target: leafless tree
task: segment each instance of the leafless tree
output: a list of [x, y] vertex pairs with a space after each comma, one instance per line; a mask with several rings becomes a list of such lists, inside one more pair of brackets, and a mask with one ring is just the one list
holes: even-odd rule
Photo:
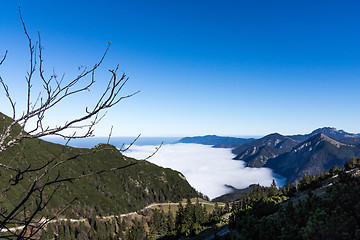
[[[121, 95], [121, 91], [129, 78], [124, 73], [118, 74], [119, 65], [109, 71], [109, 78], [107, 86], [93, 107], [87, 107], [80, 117], [69, 119], [63, 124], [54, 127], [46, 124], [44, 118], [50, 110], [54, 109], [64, 100], [91, 89], [95, 82], [95, 71], [101, 66], [110, 46], [109, 44], [98, 62], [92, 68], [80, 67], [78, 76], [70, 80], [66, 80], [64, 76], [60, 77], [54, 72], [47, 78], [43, 65], [44, 59], [40, 33], [38, 32], [37, 41], [34, 43], [28, 32], [19, 8], [19, 14], [23, 29], [28, 41], [29, 55], [29, 69], [25, 77], [26, 91], [26, 108], [19, 110], [8, 86], [1, 75], [0, 82], [12, 111], [11, 119], [2, 117], [3, 127], [0, 131], [0, 168], [9, 173], [9, 181], [0, 183], [0, 232], [0, 238], [7, 238], [30, 239], [34, 236], [52, 219], [56, 217], [46, 218], [41, 214], [44, 209], [52, 199], [60, 183], [71, 181], [96, 174], [125, 168], [135, 164], [133, 163], [124, 166], [115, 166], [109, 169], [101, 169], [95, 172], [88, 172], [75, 176], [62, 176], [60, 172], [54, 175], [63, 164], [88, 154], [93, 154], [104, 149], [99, 148], [69, 157], [62, 157], [69, 147], [64, 146], [63, 150], [40, 166], [34, 167], [30, 164], [21, 165], [16, 162], [22, 150], [13, 155], [11, 161], [3, 162], [1, 155], [7, 152], [16, 146], [21, 149], [22, 143], [27, 140], [47, 136], [59, 136], [67, 139], [67, 144], [71, 139], [80, 138], [85, 138], [93, 136], [94, 127], [104, 117], [104, 111], [112, 107], [121, 101], [139, 93], [135, 92], [129, 95]], [[24, 191], [21, 198], [16, 200], [14, 206], [5, 209], [1, 207], [2, 200], [6, 198], [7, 193], [25, 181], [30, 183]], [[42, 84], [43, 90], [39, 92], [34, 92], [33, 85], [36, 80]], [[8, 51], [6, 51], [0, 61], [1, 68], [8, 55]], [[45, 196], [44, 190], [51, 186], [51, 195]], [[31, 201], [33, 205], [29, 206], [30, 198], [36, 201]], [[82, 129], [81, 133], [77, 133], [77, 129]], [[30, 179], [28, 173], [33, 173]], [[126, 151], [123, 147], [120, 151]]]

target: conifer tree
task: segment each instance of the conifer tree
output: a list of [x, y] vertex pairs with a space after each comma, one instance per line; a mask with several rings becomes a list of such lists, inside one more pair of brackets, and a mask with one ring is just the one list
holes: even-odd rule
[[141, 220], [139, 220], [135, 219], [134, 224], [127, 232], [126, 236], [124, 237], [128, 240], [144, 240], [148, 239], [148, 238], [145, 227], [145, 223]]
[[169, 208], [167, 216], [167, 234], [172, 234], [175, 229], [175, 219], [173, 213], [172, 214], [170, 206], [169, 204]]
[[175, 224], [176, 229], [180, 229], [182, 224], [184, 223], [184, 210], [183, 206], [181, 202], [179, 202], [178, 209], [176, 213]]
[[277, 195], [278, 193], [277, 185], [276, 184], [275, 179], [273, 179], [272, 183], [269, 190], [270, 191], [269, 194], [271, 196]]

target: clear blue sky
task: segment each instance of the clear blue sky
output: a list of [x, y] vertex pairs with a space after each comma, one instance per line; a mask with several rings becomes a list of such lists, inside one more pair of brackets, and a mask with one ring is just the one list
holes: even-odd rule
[[[102, 69], [98, 72], [96, 89], [70, 101], [49, 115], [49, 121], [65, 121], [65, 116], [72, 116], [84, 110], [84, 104], [89, 103], [96, 97], [109, 75], [106, 69], [113, 68], [120, 62], [120, 69], [131, 78], [123, 94], [141, 89], [140, 94], [123, 102], [109, 111], [106, 117], [96, 130], [97, 136], [106, 135], [113, 124], [115, 136], [133, 136], [141, 133], [146, 136], [188, 136], [210, 134], [238, 136], [243, 135], [263, 135], [273, 132], [285, 134], [307, 133], [318, 127], [331, 126], [351, 132], [360, 132], [359, 90], [360, 86], [360, 1], [229, 1], [195, 0], [167, 1], [35, 1], [2, 1], [0, 9], [0, 57], [8, 49], [8, 59], [0, 69], [0, 75], [7, 80], [20, 108], [24, 93], [24, 79], [28, 58], [27, 42], [17, 13], [19, 3], [30, 34], [35, 39], [40, 29], [44, 47], [45, 65], [50, 74], [54, 67], [58, 74], [66, 73], [70, 77], [79, 65], [92, 66], [105, 50], [108, 40], [113, 43]], [[0, 103], [1, 111], [8, 113], [9, 109], [1, 91]]]

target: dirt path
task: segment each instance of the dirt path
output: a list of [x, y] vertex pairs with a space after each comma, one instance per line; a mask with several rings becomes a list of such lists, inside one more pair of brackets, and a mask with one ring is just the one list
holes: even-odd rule
[[[133, 215], [137, 215], [140, 212], [142, 212], [153, 207], [159, 206], [160, 207], [162, 206], [179, 205], [179, 203], [155, 203], [149, 205], [138, 211], [123, 214], [117, 215], [111, 215], [102, 217], [98, 216], [96, 217], [99, 219], [108, 219], [118, 217], [125, 217]], [[46, 223], [46, 224], [59, 222], [63, 221], [78, 222], [83, 222], [88, 220], [87, 218], [75, 219], [60, 218], [51, 220], [47, 219], [42, 219], [38, 222], [36, 223], [37, 225]], [[1, 229], [0, 233], [1, 232], [9, 232], [7, 231], [13, 232], [18, 230], [22, 230], [25, 226], [18, 226], [20, 227], [15, 227], [7, 229]], [[199, 204], [202, 205], [206, 205], [215, 206], [215, 203], [205, 202], [201, 202], [200, 200]], [[223, 207], [226, 205], [224, 204], [218, 204], [218, 206]], [[190, 203], [194, 204], [197, 202], [192, 202]], [[182, 203], [185, 204], [187, 203]]]

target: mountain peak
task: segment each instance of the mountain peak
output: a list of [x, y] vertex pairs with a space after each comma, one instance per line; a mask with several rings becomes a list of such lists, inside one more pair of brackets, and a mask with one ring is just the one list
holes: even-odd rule
[[284, 136], [276, 132], [272, 133], [266, 136], [268, 136], [271, 137], [269, 136], [274, 137], [284, 137]]
[[288, 136], [289, 137], [300, 142], [306, 141], [307, 140], [313, 136], [321, 133], [331, 138], [336, 140], [340, 140], [346, 138], [354, 138], [352, 139], [359, 138], [360, 136], [357, 134], [350, 133], [343, 131], [345, 130], [337, 130], [336, 128], [332, 127], [322, 127], [324, 128], [319, 128], [313, 131], [309, 134], [302, 135], [298, 135]]
[[358, 138], [359, 136], [359, 135], [351, 133], [348, 133], [343, 130], [339, 130], [333, 127], [325, 127], [314, 130], [310, 135], [312, 136], [321, 133], [327, 136], [336, 140], [338, 140], [344, 138]]
[[320, 144], [324, 142], [330, 143], [331, 144], [337, 148], [340, 148], [341, 146], [345, 146], [346, 144], [341, 143], [333, 139], [322, 133], [319, 133], [311, 137], [307, 140], [303, 142], [293, 149], [292, 152], [295, 153], [301, 151], [311, 151], [317, 147]]

